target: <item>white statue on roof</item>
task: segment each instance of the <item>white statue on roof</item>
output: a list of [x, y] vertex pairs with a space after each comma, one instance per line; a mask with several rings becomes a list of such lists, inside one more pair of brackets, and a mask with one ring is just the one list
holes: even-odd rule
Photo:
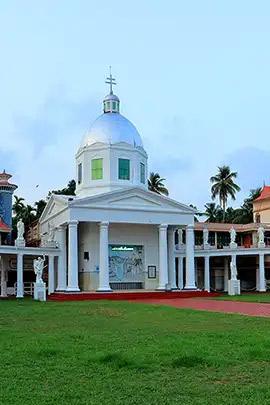
[[261, 225], [260, 225], [257, 231], [258, 237], [258, 246], [261, 247], [265, 247], [264, 236], [264, 227]]
[[233, 241], [235, 244], [236, 238], [236, 232], [233, 226], [230, 231], [230, 240], [231, 244]]
[[23, 219], [20, 219], [17, 224], [17, 239], [22, 240], [24, 239], [25, 226], [22, 220]]
[[55, 228], [50, 222], [48, 225], [48, 242], [53, 242], [55, 237]]
[[209, 243], [209, 232], [207, 227], [204, 227], [203, 230], [203, 243], [204, 247], [208, 247]]

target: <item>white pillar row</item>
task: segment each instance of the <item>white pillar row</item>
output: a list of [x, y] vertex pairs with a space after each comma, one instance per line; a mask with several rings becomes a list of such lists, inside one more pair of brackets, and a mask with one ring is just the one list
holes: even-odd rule
[[163, 224], [159, 225], [159, 284], [157, 289], [160, 290], [165, 290], [168, 283], [168, 264], [167, 243], [167, 231], [168, 225], [166, 224]]
[[57, 228], [56, 233], [56, 238], [60, 252], [59, 256], [58, 257], [58, 267], [57, 282], [57, 286], [56, 290], [59, 291], [65, 291], [67, 287], [67, 261], [66, 240], [66, 226], [62, 225]]
[[23, 276], [23, 255], [22, 253], [18, 253], [17, 256], [17, 293], [16, 297], [19, 298], [23, 298], [24, 296]]
[[177, 289], [176, 282], [176, 275], [175, 256], [174, 252], [175, 248], [175, 229], [169, 227], [168, 232], [168, 262], [169, 272], [168, 274], [169, 282], [171, 289], [175, 290]]
[[259, 290], [260, 292], [264, 292], [266, 291], [265, 280], [265, 270], [264, 255], [265, 254], [261, 253], [259, 255]]
[[53, 255], [49, 255], [48, 260], [48, 293], [49, 295], [53, 293], [55, 289], [55, 279], [54, 262], [54, 257]]
[[67, 291], [76, 292], [76, 291], [80, 291], [78, 284], [78, 221], [70, 221], [68, 225], [68, 232], [69, 236], [68, 245], [68, 282]]
[[184, 258], [185, 257], [181, 256], [179, 257], [178, 258], [178, 289], [182, 290], [184, 287], [183, 269], [183, 262]]
[[210, 292], [210, 258], [209, 256], [205, 256], [204, 259], [204, 290]]
[[194, 253], [194, 226], [189, 224], [186, 228], [186, 278], [185, 289], [193, 289], [191, 290], [197, 289], [195, 282], [195, 274]]
[[99, 242], [99, 286], [97, 290], [97, 291], [102, 292], [108, 292], [112, 291], [110, 287], [109, 280], [109, 227], [109, 223], [107, 222], [101, 222], [99, 226], [99, 237], [100, 235]]
[[4, 260], [4, 256], [0, 256], [0, 285], [1, 291], [0, 296], [3, 297], [7, 297], [7, 272], [6, 265], [5, 267], [6, 261]]
[[228, 292], [228, 287], [229, 271], [229, 260], [226, 256], [224, 259], [224, 292]]

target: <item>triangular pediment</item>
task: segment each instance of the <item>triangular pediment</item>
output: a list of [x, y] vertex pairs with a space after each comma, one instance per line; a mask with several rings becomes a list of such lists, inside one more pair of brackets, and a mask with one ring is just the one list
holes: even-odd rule
[[68, 203], [67, 198], [60, 196], [52, 195], [49, 200], [40, 218], [40, 221], [38, 222], [42, 222], [48, 219], [61, 211], [68, 206]]
[[75, 200], [69, 204], [70, 206], [95, 208], [102, 207], [102, 208], [127, 209], [140, 209], [144, 210], [171, 211], [186, 213], [190, 214], [195, 212], [192, 208], [171, 199], [140, 188], [135, 187], [135, 188], [114, 191], [94, 196], [73, 199]]

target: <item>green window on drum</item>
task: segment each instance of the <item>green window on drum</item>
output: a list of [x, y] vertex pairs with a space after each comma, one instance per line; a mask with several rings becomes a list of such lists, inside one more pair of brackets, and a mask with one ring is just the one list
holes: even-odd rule
[[130, 180], [130, 160], [126, 159], [119, 159], [119, 179], [124, 180]]
[[93, 159], [91, 163], [92, 163], [92, 180], [99, 180], [103, 178], [103, 159], [101, 158], [99, 159]]

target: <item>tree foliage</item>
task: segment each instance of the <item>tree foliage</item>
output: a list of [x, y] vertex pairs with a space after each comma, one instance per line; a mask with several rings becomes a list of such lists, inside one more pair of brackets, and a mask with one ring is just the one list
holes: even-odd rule
[[210, 178], [210, 182], [212, 183], [211, 192], [213, 201], [218, 197], [219, 201], [219, 205], [223, 208], [223, 220], [225, 220], [225, 216], [227, 203], [229, 196], [232, 200], [236, 200], [236, 192], [240, 192], [240, 188], [234, 181], [237, 177], [237, 172], [231, 172], [230, 167], [226, 165], [218, 167], [218, 173]]
[[168, 189], [165, 187], [164, 183], [165, 179], [160, 177], [159, 173], [157, 173], [151, 172], [148, 181], [148, 188], [149, 190], [158, 194], [163, 194], [167, 196], [169, 195]]

